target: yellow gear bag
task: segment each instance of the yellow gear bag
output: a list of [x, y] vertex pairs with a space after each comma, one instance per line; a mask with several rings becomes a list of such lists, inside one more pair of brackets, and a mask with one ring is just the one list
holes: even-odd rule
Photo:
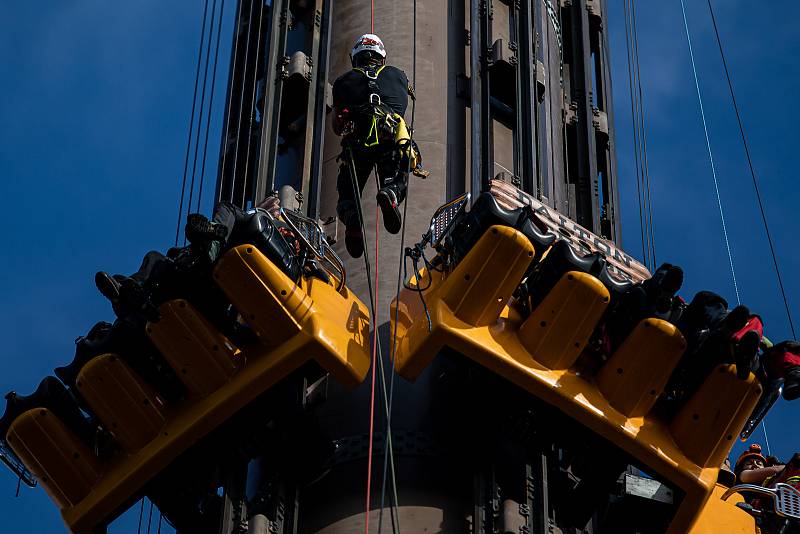
[[403, 156], [408, 158], [412, 174], [422, 178], [427, 178], [430, 172], [422, 168], [422, 158], [418, 148], [411, 138], [405, 121], [403, 117], [395, 113], [394, 118], [397, 122], [395, 141], [396, 146]]

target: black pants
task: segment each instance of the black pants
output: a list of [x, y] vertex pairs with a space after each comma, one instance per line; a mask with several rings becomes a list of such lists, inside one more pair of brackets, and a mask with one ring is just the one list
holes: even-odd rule
[[380, 144], [373, 147], [365, 147], [359, 142], [346, 139], [342, 141], [343, 149], [339, 157], [340, 163], [337, 185], [338, 196], [337, 213], [341, 221], [346, 225], [352, 225], [357, 224], [357, 208], [351, 171], [350, 156], [352, 152], [360, 198], [373, 169], [377, 170], [379, 189], [387, 188], [392, 190], [396, 196], [399, 205], [405, 200], [408, 180], [408, 160], [393, 146], [388, 147]]
[[225, 238], [225, 243], [230, 243], [234, 233], [240, 233], [241, 229], [251, 216], [251, 215], [232, 203], [226, 202], [220, 202], [215, 207], [212, 220], [216, 223], [222, 224], [226, 227], [227, 231]]
[[145, 255], [139, 268], [136, 272], [130, 275], [130, 278], [134, 280], [144, 287], [151, 279], [158, 279], [164, 276], [168, 272], [174, 269], [173, 261], [159, 252], [155, 251], [150, 251]]

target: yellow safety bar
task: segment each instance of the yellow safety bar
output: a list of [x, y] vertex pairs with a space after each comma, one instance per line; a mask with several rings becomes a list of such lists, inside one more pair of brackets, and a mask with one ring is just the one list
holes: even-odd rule
[[609, 294], [604, 285], [590, 274], [567, 272], [526, 320], [509, 308], [510, 297], [534, 259], [534, 248], [524, 235], [510, 227], [496, 226], [490, 228], [451, 273], [423, 272], [424, 284], [432, 283], [424, 295], [430, 313], [431, 331], [417, 291], [405, 290], [392, 305], [393, 328], [399, 337], [395, 368], [404, 378], [414, 381], [445, 346], [455, 350], [534, 395], [622, 449], [684, 494], [668, 532], [685, 534], [697, 520], [714, 489], [720, 465], [761, 394], [761, 388], [753, 374], [745, 382], [737, 379], [733, 365], [720, 365], [671, 421], [663, 420], [651, 410], [687, 345], [679, 331], [669, 323], [654, 318], [643, 321], [602, 367], [593, 382], [571, 370], [609, 304]]

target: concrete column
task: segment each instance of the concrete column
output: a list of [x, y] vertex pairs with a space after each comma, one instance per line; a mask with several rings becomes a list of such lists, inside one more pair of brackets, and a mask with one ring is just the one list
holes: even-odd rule
[[[464, 104], [456, 102], [456, 73], [447, 65], [454, 54], [449, 53], [447, 42], [453, 38], [448, 0], [417, 0], [417, 31], [416, 78], [414, 74], [413, 40], [413, 0], [375, 0], [375, 32], [384, 41], [388, 53], [387, 62], [404, 70], [415, 85], [417, 97], [413, 139], [420, 145], [425, 167], [432, 173], [426, 181], [411, 175], [409, 186], [405, 246], [413, 245], [426, 232], [431, 213], [448, 198], [447, 151], [448, 115], [461, 113], [461, 117], [450, 117], [450, 130], [454, 124], [463, 124]], [[400, 447], [396, 453], [399, 501], [399, 521], [403, 532], [463, 532], [464, 515], [461, 497], [453, 498], [453, 477], [438, 469], [441, 459], [408, 457]], [[362, 454], [349, 462], [335, 465], [325, 477], [301, 493], [301, 532], [349, 533], [363, 532], [365, 519], [366, 455]], [[378, 278], [377, 316], [387, 362], [391, 343], [388, 335], [389, 305], [396, 293], [398, 270], [402, 260], [399, 235], [390, 235], [384, 230], [375, 200], [376, 186], [373, 179], [367, 186], [362, 197], [369, 259]], [[349, 52], [358, 36], [370, 32], [370, 0], [336, 0], [334, 7], [329, 77], [331, 81], [350, 68]], [[407, 435], [429, 431], [433, 425], [430, 413], [436, 386], [430, 370], [413, 385], [395, 377], [393, 431]], [[334, 383], [328, 401], [319, 409], [319, 418], [334, 440], [365, 435], [368, 431], [369, 379], [354, 394], [338, 391]], [[327, 126], [320, 217], [335, 216], [339, 140]], [[369, 303], [364, 259], [351, 259], [344, 248], [344, 227], [339, 223], [337, 251], [345, 260], [348, 273], [348, 284], [365, 303]], [[383, 453], [374, 456], [372, 487], [372, 507], [380, 506]], [[383, 532], [391, 531], [391, 518], [387, 508], [383, 518]], [[378, 510], [370, 514], [370, 529], [377, 532]], [[376, 212], [378, 214], [379, 250], [376, 262], [375, 245]], [[410, 105], [405, 119], [411, 124], [413, 111]], [[380, 414], [376, 419], [379, 432], [384, 430]]]

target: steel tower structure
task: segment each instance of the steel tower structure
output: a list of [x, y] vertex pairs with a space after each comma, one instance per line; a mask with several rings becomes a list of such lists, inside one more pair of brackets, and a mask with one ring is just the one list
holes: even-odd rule
[[[428, 218], [438, 205], [463, 192], [479, 193], [498, 174], [599, 235], [618, 242], [620, 230], [605, 0], [375, 0], [375, 31], [386, 42], [390, 63], [404, 69], [415, 84], [417, 97], [413, 127], [431, 177], [427, 181], [411, 177], [406, 222], [406, 246], [425, 232]], [[370, 30], [369, 0], [239, 0], [234, 37], [217, 198], [248, 207], [272, 191], [289, 184], [302, 196], [305, 213], [322, 221], [335, 216], [338, 141], [329, 127], [330, 84], [350, 67], [348, 54], [355, 37]], [[530, 532], [544, 532], [556, 520], [546, 481], [562, 451], [535, 429], [540, 455], [526, 455], [518, 438], [502, 437], [507, 421], [486, 422], [517, 410], [482, 394], [473, 400], [471, 417], [458, 417], [454, 399], [466, 400], [463, 379], [472, 371], [456, 359], [445, 359], [412, 385], [395, 377], [392, 429], [399, 507], [384, 510], [383, 529], [397, 521], [405, 532], [492, 532], [526, 526]], [[350, 394], [321, 379], [314, 397], [325, 397], [313, 411], [314, 426], [334, 453], [323, 478], [299, 485], [279, 469], [274, 451], [253, 454], [257, 460], [237, 464], [227, 485], [225, 532], [237, 532], [237, 518], [250, 517], [250, 532], [357, 532], [364, 524], [369, 383]], [[380, 281], [376, 315], [390, 379], [388, 319], [402, 254], [400, 239], [379, 229], [379, 248], [375, 255], [375, 184], [369, 184], [363, 196], [368, 256]], [[372, 524], [377, 526], [380, 503], [391, 503], [390, 490], [382, 502], [383, 427], [376, 440]], [[348, 260], [348, 286], [368, 303], [366, 272], [362, 260]], [[328, 233], [344, 235], [337, 222]], [[340, 238], [340, 255], [347, 256]]]

